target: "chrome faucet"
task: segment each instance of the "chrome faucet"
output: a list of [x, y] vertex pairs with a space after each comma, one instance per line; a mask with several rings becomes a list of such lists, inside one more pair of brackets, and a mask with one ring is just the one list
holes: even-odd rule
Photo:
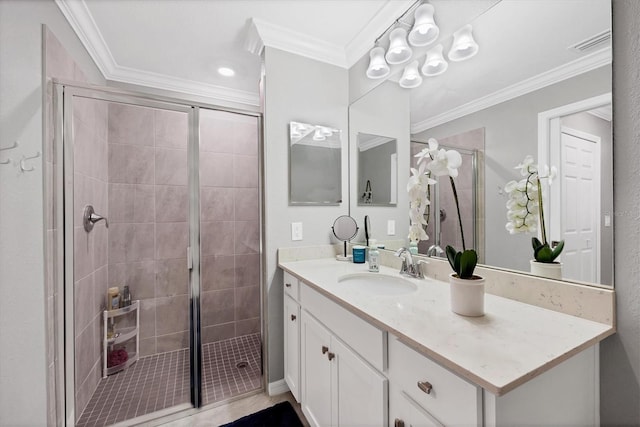
[[420, 267], [423, 261], [419, 260], [420, 261], [415, 262], [411, 253], [406, 247], [402, 247], [395, 252], [395, 255], [402, 259], [402, 265], [400, 270], [400, 274], [405, 275], [416, 278], [422, 278], [424, 277]]

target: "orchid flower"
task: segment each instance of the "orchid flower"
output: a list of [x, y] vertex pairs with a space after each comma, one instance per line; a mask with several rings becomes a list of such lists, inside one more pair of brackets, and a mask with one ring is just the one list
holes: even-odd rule
[[536, 260], [542, 262], [552, 262], [561, 253], [564, 244], [563, 240], [556, 248], [552, 249], [548, 246], [544, 219], [544, 215], [541, 179], [547, 179], [550, 186], [557, 174], [557, 168], [534, 164], [533, 156], [527, 155], [523, 161], [515, 167], [525, 178], [519, 181], [510, 181], [505, 185], [504, 190], [508, 195], [509, 199], [506, 204], [507, 210], [507, 222], [505, 228], [511, 234], [527, 232], [536, 233], [539, 227], [542, 239], [541, 243], [535, 236], [532, 240]]

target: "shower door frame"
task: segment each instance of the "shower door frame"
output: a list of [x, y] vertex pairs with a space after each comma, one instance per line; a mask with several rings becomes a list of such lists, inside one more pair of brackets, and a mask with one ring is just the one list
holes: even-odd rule
[[258, 129], [259, 183], [258, 187], [260, 228], [259, 252], [261, 265], [260, 272], [260, 311], [262, 347], [262, 390], [265, 390], [268, 373], [268, 364], [266, 348], [267, 334], [266, 300], [264, 286], [264, 215], [263, 172], [264, 152], [262, 140], [262, 114], [255, 112], [247, 111], [126, 90], [85, 84], [57, 79], [53, 79], [54, 146], [56, 147], [55, 184], [59, 190], [55, 198], [58, 230], [61, 231], [54, 262], [58, 264], [57, 287], [59, 297], [56, 303], [57, 315], [55, 319], [54, 332], [56, 339], [56, 376], [61, 384], [57, 389], [57, 393], [65, 398], [57, 406], [65, 412], [63, 418], [69, 426], [75, 425], [75, 359], [74, 304], [74, 149], [72, 114], [63, 113], [73, 111], [72, 97], [77, 96], [107, 102], [115, 102], [138, 106], [186, 113], [188, 117], [188, 132], [187, 155], [189, 207], [189, 245], [187, 249], [187, 259], [189, 272], [190, 342], [190, 372], [191, 408], [182, 408], [180, 404], [174, 413], [196, 410], [202, 406], [202, 352], [200, 310], [201, 284], [200, 277], [200, 171], [199, 152], [200, 142], [199, 125], [200, 109], [220, 111], [256, 117]]

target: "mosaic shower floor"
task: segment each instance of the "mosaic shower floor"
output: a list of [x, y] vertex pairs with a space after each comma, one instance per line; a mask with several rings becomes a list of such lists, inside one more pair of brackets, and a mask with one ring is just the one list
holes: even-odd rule
[[[181, 404], [190, 403], [189, 386], [189, 355], [187, 350], [183, 349], [142, 358], [128, 369], [119, 373], [100, 380], [99, 384], [76, 425], [81, 426], [106, 426]], [[260, 334], [252, 334], [203, 345], [203, 387], [203, 404], [206, 405], [261, 388], [261, 349]]]

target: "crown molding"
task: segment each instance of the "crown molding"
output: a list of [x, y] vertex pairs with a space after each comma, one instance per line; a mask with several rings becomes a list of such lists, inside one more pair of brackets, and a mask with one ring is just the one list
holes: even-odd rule
[[84, 0], [55, 0], [55, 2], [77, 35], [106, 80], [138, 85], [160, 89], [169, 90], [212, 99], [215, 104], [220, 101], [231, 102], [254, 107], [260, 105], [259, 95], [256, 93], [223, 87], [127, 67], [121, 66], [116, 63], [110, 50], [98, 28]]
[[108, 80], [160, 89], [178, 92], [196, 96], [210, 98], [216, 101], [223, 101], [236, 103], [253, 106], [260, 106], [259, 94], [251, 92], [219, 86], [191, 80], [126, 67], [118, 66], [112, 75]]
[[518, 97], [593, 70], [612, 62], [612, 55], [611, 48], [607, 47], [561, 66], [535, 76], [518, 83], [445, 112], [428, 118], [411, 125], [411, 133], [418, 133], [439, 125]]
[[395, 139], [382, 136], [377, 136], [370, 139], [365, 142], [358, 142], [358, 151], [363, 152], [376, 147], [386, 144], [388, 142], [393, 141]]
[[350, 68], [360, 60], [374, 45], [374, 41], [404, 13], [415, 3], [415, 0], [396, 0], [385, 3], [362, 30], [346, 45], [345, 52], [347, 67]]
[[338, 66], [343, 68], [347, 68], [346, 56], [342, 47], [314, 37], [312, 37], [253, 17], [252, 22], [264, 46], [275, 48], [305, 57]]
[[93, 60], [106, 79], [112, 74], [117, 67], [116, 63], [89, 10], [84, 0], [79, 1], [67, 0], [55, 0], [56, 4], [63, 14], [75, 32]]

